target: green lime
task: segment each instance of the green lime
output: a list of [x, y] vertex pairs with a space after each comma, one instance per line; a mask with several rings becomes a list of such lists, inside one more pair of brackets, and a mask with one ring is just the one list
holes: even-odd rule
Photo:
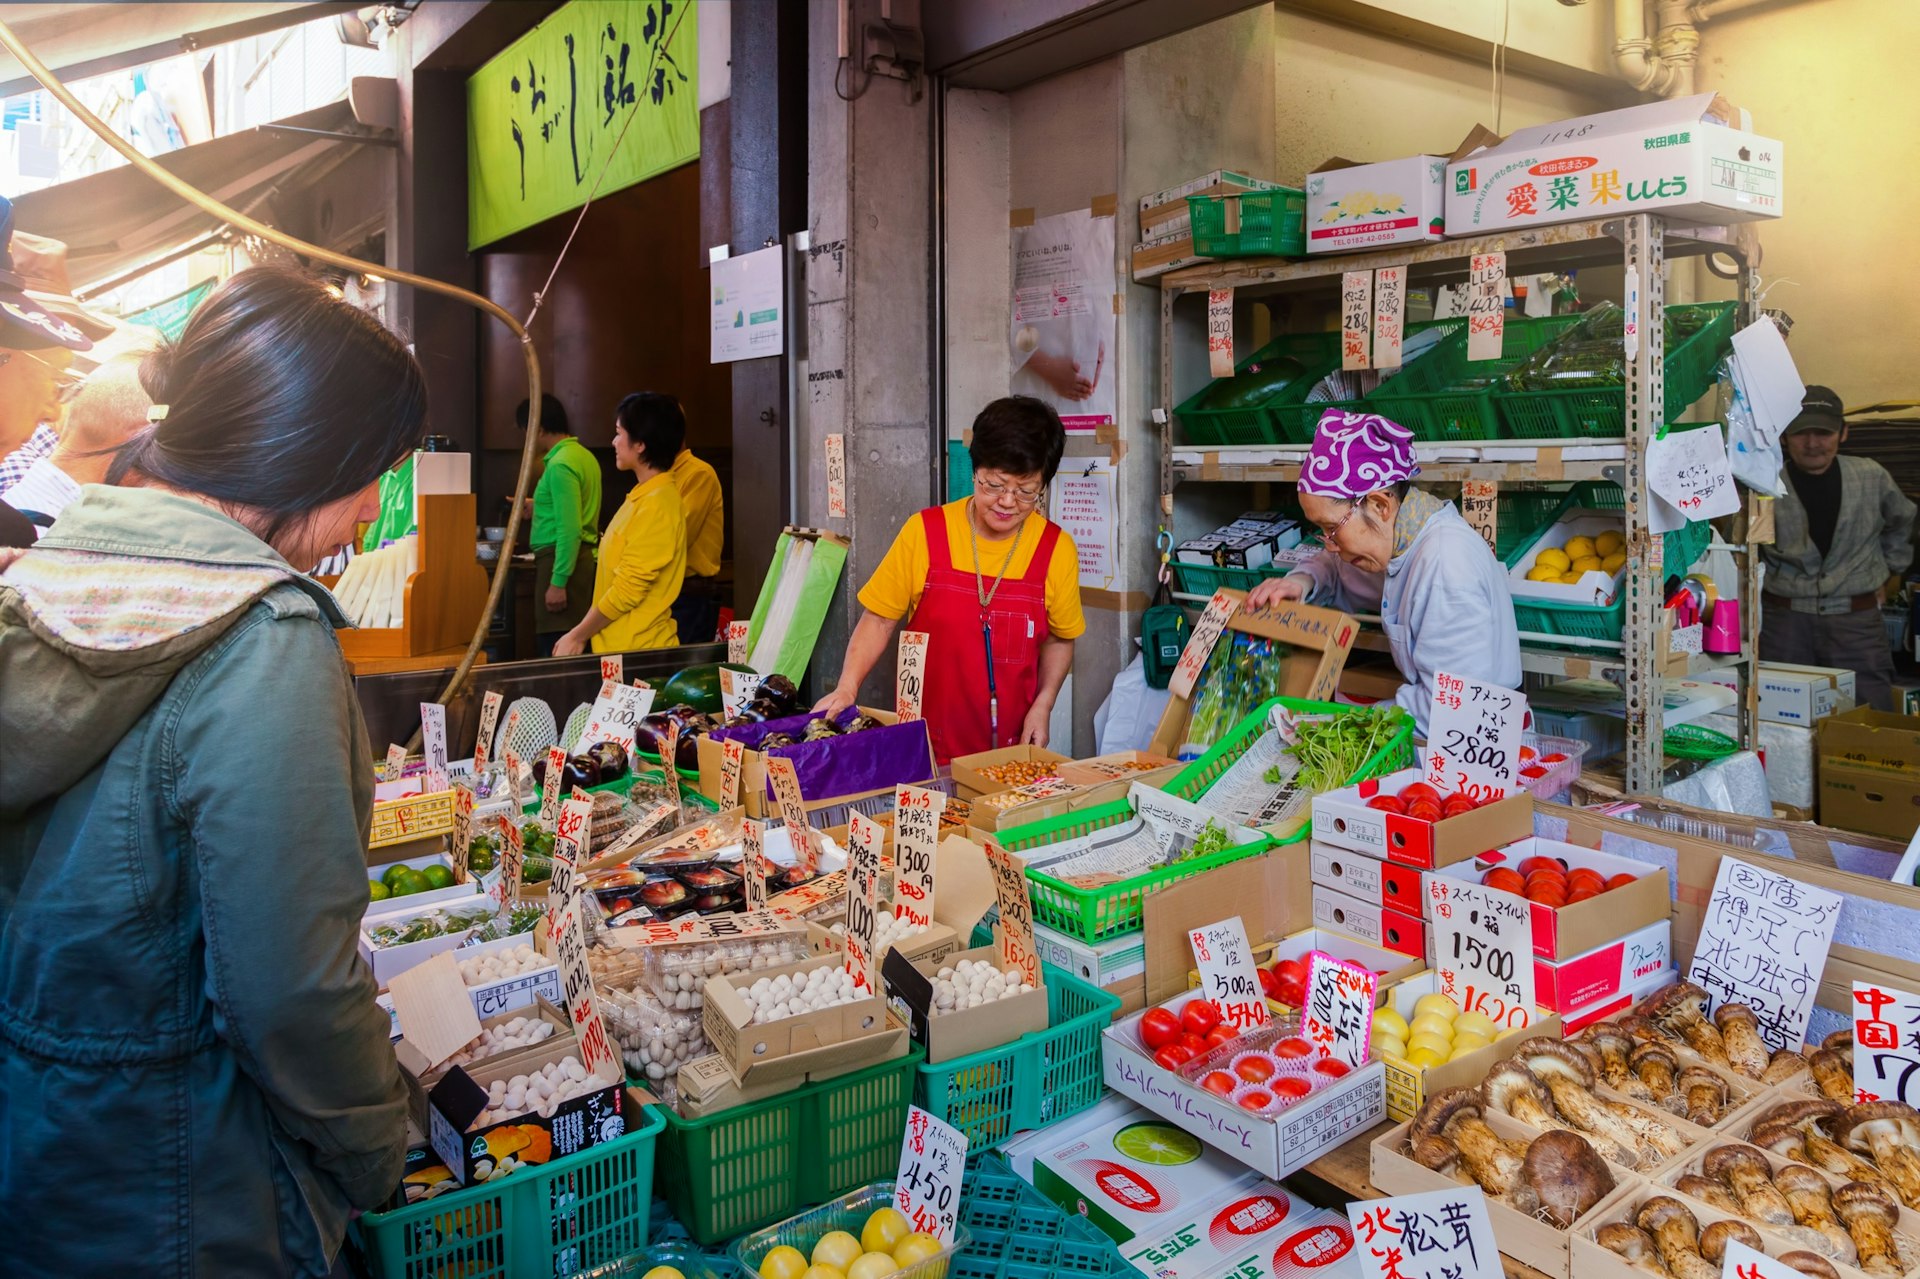
[[372, 879], [369, 883], [370, 901], [382, 901], [390, 898], [392, 894], [388, 886], [380, 881]]
[[436, 889], [446, 888], [453, 885], [455, 881], [451, 869], [442, 864], [437, 863], [427, 866], [421, 873], [431, 888]]
[[1127, 1126], [1114, 1135], [1113, 1144], [1116, 1151], [1139, 1164], [1163, 1167], [1180, 1166], [1197, 1160], [1203, 1151], [1200, 1140], [1188, 1132], [1162, 1123], [1142, 1122]]
[[401, 876], [410, 872], [411, 868], [403, 863], [394, 863], [381, 875], [381, 882], [390, 889]]
[[429, 891], [432, 886], [426, 877], [420, 872], [410, 868], [391, 886], [395, 896], [416, 894]]

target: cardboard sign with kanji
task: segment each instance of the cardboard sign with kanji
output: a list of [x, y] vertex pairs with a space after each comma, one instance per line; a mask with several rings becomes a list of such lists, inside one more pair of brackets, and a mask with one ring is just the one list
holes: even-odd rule
[[581, 867], [590, 846], [591, 799], [570, 798], [562, 805], [556, 824], [553, 848], [553, 867], [548, 889], [548, 921], [550, 926], [578, 899], [581, 889]]
[[896, 919], [905, 924], [931, 926], [934, 897], [934, 864], [941, 819], [948, 797], [942, 792], [916, 787], [897, 787], [894, 828], [894, 855], [895, 867], [894, 912]]
[[1857, 1101], [1894, 1100], [1912, 1105], [1920, 1101], [1920, 996], [1874, 983], [1855, 981], [1853, 985], [1853, 1082]]
[[809, 858], [817, 863], [817, 856], [812, 852], [811, 828], [795, 765], [792, 760], [777, 756], [767, 759], [765, 767], [784, 823], [796, 854], [810, 874], [817, 872], [817, 865], [809, 864]]
[[1729, 856], [1721, 859], [1687, 977], [1707, 991], [1714, 1009], [1727, 1002], [1746, 1003], [1754, 1013], [1762, 1038], [1771, 1049], [1800, 1048], [1842, 907], [1841, 896]]
[[1370, 1054], [1372, 1019], [1380, 975], [1361, 965], [1342, 961], [1324, 952], [1314, 951], [1308, 955], [1307, 999], [1301, 1014], [1301, 1033], [1324, 1054], [1355, 1068], [1365, 1064]]
[[740, 801], [740, 788], [745, 749], [744, 743], [734, 738], [722, 739], [722, 764], [721, 801], [723, 806], [729, 808], [737, 806]]
[[1428, 871], [1421, 876], [1430, 926], [1431, 963], [1439, 979], [1438, 992], [1453, 999], [1462, 1010], [1486, 1015], [1501, 1031], [1529, 1027], [1535, 1014], [1536, 998], [1532, 935], [1532, 904], [1520, 895]]
[[504, 699], [499, 691], [489, 691], [483, 695], [481, 712], [474, 753], [474, 770], [476, 777], [485, 775], [490, 758], [490, 754], [499, 715]]
[[1428, 782], [1443, 793], [1462, 793], [1479, 803], [1503, 798], [1516, 790], [1524, 732], [1532, 720], [1524, 693], [1445, 672], [1437, 672], [1428, 725], [1428, 739], [1423, 762]]
[[911, 1230], [930, 1235], [945, 1245], [953, 1242], [961, 1201], [961, 1191], [969, 1142], [964, 1134], [917, 1106], [910, 1105], [895, 1184], [895, 1205], [906, 1218]]
[[930, 636], [928, 632], [904, 631], [899, 635], [896, 671], [896, 716], [898, 721], [905, 722], [922, 718], [921, 708], [925, 687], [927, 652]]
[[1241, 599], [1222, 590], [1212, 596], [1196, 624], [1169, 682], [1169, 687], [1175, 697], [1189, 697], [1216, 643], [1220, 640], [1228, 622], [1239, 607]]
[[736, 620], [728, 624], [726, 634], [729, 663], [737, 665], [746, 663], [749, 651], [750, 620]]
[[1216, 379], [1233, 377], [1234, 371], [1233, 306], [1234, 290], [1230, 287], [1209, 290], [1207, 309], [1207, 329], [1209, 364], [1209, 376]]
[[878, 992], [879, 965], [875, 950], [878, 927], [878, 891], [884, 830], [865, 814], [853, 813], [849, 825], [849, 889], [847, 897], [846, 935], [844, 966], [853, 980], [856, 996]]
[[402, 777], [407, 759], [407, 752], [403, 746], [396, 744], [389, 744], [382, 773], [383, 780], [397, 780]]
[[723, 710], [728, 718], [736, 716], [752, 701], [763, 679], [760, 675], [747, 672], [735, 671], [724, 666], [719, 671]]
[[1487, 1212], [1484, 1191], [1477, 1186], [1459, 1186], [1416, 1194], [1352, 1201], [1346, 1207], [1355, 1238], [1354, 1254], [1364, 1279], [1504, 1279], [1504, 1269]]
[[426, 766], [426, 775], [423, 785], [423, 792], [430, 793], [447, 790], [449, 783], [446, 707], [438, 703], [422, 703], [420, 707], [422, 715], [423, 754]]
[[1270, 1017], [1242, 919], [1235, 917], [1190, 930], [1189, 939], [1200, 976], [1200, 996], [1216, 1004], [1224, 1022], [1242, 1031], [1266, 1024]]
[[471, 788], [458, 783], [453, 787], [454, 803], [454, 827], [451, 852], [455, 882], [465, 882], [468, 877], [472, 836], [472, 818], [475, 806], [475, 796]]
[[743, 841], [742, 869], [747, 910], [758, 910], [764, 907], [767, 899], [766, 872], [764, 854], [765, 822], [745, 818], [742, 823]]
[[561, 801], [562, 777], [567, 757], [563, 749], [557, 746], [549, 747], [546, 758], [546, 767], [542, 780], [541, 804], [538, 816], [539, 823], [548, 830], [554, 829]]
[[1000, 916], [999, 929], [1003, 966], [1021, 968], [1024, 981], [1035, 986], [1042, 985], [1040, 960], [1037, 952], [1031, 903], [1025, 873], [1025, 862], [1002, 847], [997, 840], [989, 838], [985, 845], [986, 856], [992, 872]]

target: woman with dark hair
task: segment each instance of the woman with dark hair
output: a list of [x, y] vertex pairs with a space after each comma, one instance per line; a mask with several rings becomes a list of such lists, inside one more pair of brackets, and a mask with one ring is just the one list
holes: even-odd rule
[[0, 573], [0, 1143], [0, 1199], [16, 1234], [11, 1274], [60, 1276], [138, 1271], [153, 1276], [327, 1275], [352, 1212], [378, 1206], [402, 1177], [409, 1098], [357, 939], [368, 897], [365, 856], [373, 793], [370, 746], [334, 631], [347, 623], [328, 591], [300, 572], [352, 538], [356, 523], [377, 513], [377, 478], [420, 442], [427, 408], [422, 374], [401, 343], [370, 316], [293, 273], [253, 269], [236, 275], [195, 310], [179, 339], [147, 357], [139, 376], [154, 403], [151, 425], [120, 448], [105, 486], [87, 484], [47, 536]]
[[554, 656], [578, 655], [590, 645], [597, 654], [677, 646], [679, 639], [671, 607], [681, 591], [686, 564], [687, 534], [685, 511], [670, 469], [685, 440], [685, 418], [674, 397], [649, 391], [627, 395], [617, 408], [613, 443], [617, 469], [634, 472], [637, 482], [610, 522], [599, 544], [592, 605], [582, 620], [554, 643]]
[[1080, 602], [1077, 553], [1070, 538], [1040, 510], [1064, 452], [1065, 432], [1055, 411], [1033, 397], [1011, 395], [988, 404], [974, 420], [970, 448], [975, 492], [968, 498], [923, 511], [907, 523], [858, 597], [865, 611], [849, 642], [838, 685], [815, 709], [836, 714], [855, 703], [861, 684], [887, 651], [897, 624], [906, 617], [908, 630], [929, 633], [922, 709], [938, 761], [1013, 744], [1047, 745], [1051, 712], [1072, 661], [1074, 641], [1086, 629]]

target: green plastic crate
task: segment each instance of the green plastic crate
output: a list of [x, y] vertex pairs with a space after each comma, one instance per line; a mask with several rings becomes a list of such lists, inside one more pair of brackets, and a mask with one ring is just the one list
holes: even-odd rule
[[[1504, 323], [1501, 355], [1495, 360], [1475, 362], [1468, 359], [1469, 338], [1465, 322], [1449, 321], [1451, 333], [1364, 399], [1364, 407], [1408, 428], [1417, 440], [1431, 442], [1477, 441], [1502, 438], [1501, 422], [1494, 398], [1498, 379], [1580, 320], [1579, 315], [1509, 319]], [[1480, 389], [1460, 389], [1460, 383], [1470, 377], [1489, 379]]]
[[1220, 588], [1249, 591], [1261, 581], [1284, 576], [1292, 570], [1291, 566], [1279, 565], [1256, 569], [1248, 569], [1174, 562], [1169, 565], [1181, 592], [1209, 597]]
[[637, 1127], [621, 1137], [551, 1163], [524, 1168], [501, 1180], [458, 1190], [390, 1212], [364, 1214], [352, 1224], [350, 1236], [371, 1279], [435, 1279], [452, 1274], [467, 1279], [524, 1279], [570, 1274], [616, 1261], [646, 1246], [654, 1183], [656, 1140], [666, 1126], [661, 1110], [649, 1107]]
[[645, 1279], [656, 1267], [669, 1266], [677, 1270], [687, 1279], [739, 1279], [739, 1271], [730, 1257], [711, 1255], [684, 1240], [657, 1243], [614, 1262], [575, 1273], [568, 1279]]
[[[1517, 438], [1554, 439], [1625, 437], [1627, 433], [1624, 385], [1587, 389], [1540, 391], [1499, 390], [1492, 396], [1508, 433]], [[1674, 305], [1667, 308], [1667, 313], [1706, 312], [1709, 321], [1699, 330], [1666, 353], [1662, 422], [1673, 422], [1712, 387], [1719, 361], [1729, 345], [1737, 316], [1737, 302]]]
[[[1263, 256], [1306, 257], [1306, 198], [1304, 190], [1280, 187], [1230, 196], [1208, 195], [1187, 197], [1194, 251], [1197, 256], [1220, 258]], [[1239, 205], [1238, 229], [1230, 232], [1227, 206], [1230, 202]]]
[[[1091, 944], [1143, 928], [1142, 904], [1144, 897], [1169, 885], [1266, 850], [1274, 841], [1264, 836], [1254, 841], [1203, 857], [1166, 866], [1126, 880], [1087, 889], [1057, 879], [1029, 866], [1026, 872], [1034, 918], [1039, 923]], [[1135, 815], [1132, 800], [1124, 799], [1007, 830], [998, 840], [1010, 852], [1025, 852], [1123, 823]]]
[[780, 1221], [853, 1188], [895, 1173], [916, 1070], [925, 1054], [915, 1045], [905, 1056], [772, 1098], [691, 1120], [667, 1110], [661, 1142], [662, 1192], [676, 1217], [699, 1244], [712, 1244]]
[[[1239, 760], [1266, 731], [1273, 707], [1282, 706], [1302, 715], [1322, 715], [1354, 712], [1364, 708], [1282, 697], [1271, 700], [1253, 711], [1202, 755], [1161, 788], [1168, 793], [1187, 802], [1197, 802]], [[1363, 764], [1345, 784], [1349, 785], [1365, 779], [1382, 776], [1415, 765], [1412, 723]], [[1310, 819], [1298, 832], [1275, 841], [1279, 845], [1297, 843], [1311, 837]]]
[[1174, 409], [1189, 444], [1203, 446], [1247, 444], [1272, 444], [1281, 442], [1278, 423], [1268, 406], [1301, 403], [1317, 382], [1340, 365], [1339, 333], [1282, 334], [1236, 365], [1235, 376], [1251, 371], [1264, 362], [1283, 357], [1300, 361], [1303, 373], [1277, 390], [1274, 395], [1256, 405], [1232, 409], [1207, 409], [1200, 404], [1215, 383], [1211, 383]]
[[[595, 794], [619, 788], [628, 788], [635, 783], [660, 784], [664, 779], [664, 773], [656, 763], [653, 767], [637, 767], [624, 776], [586, 789]], [[690, 782], [698, 780], [697, 772], [690, 775], [684, 770], [678, 770], [682, 778], [681, 796], [684, 801], [710, 812], [718, 812], [718, 804], [693, 787]], [[523, 806], [523, 815], [530, 817], [538, 814], [541, 804], [537, 796], [533, 801]]]
[[1015, 1174], [998, 1154], [990, 1151], [971, 1153], [961, 1189], [962, 1205], [957, 1217], [972, 1235], [967, 1245], [955, 1255], [948, 1270], [948, 1279], [1052, 1279], [1056, 1277], [1090, 1276], [1096, 1279], [1138, 1279], [1139, 1274], [1106, 1236], [1077, 1214], [1068, 1215]]
[[973, 1151], [997, 1146], [1019, 1132], [1042, 1127], [1093, 1106], [1103, 1095], [1101, 1033], [1121, 1007], [1121, 1000], [1063, 970], [1043, 964], [1049, 1008], [1049, 1029], [1029, 1033], [1007, 1044], [936, 1065], [923, 1064], [916, 1073], [915, 1104], [965, 1133]]

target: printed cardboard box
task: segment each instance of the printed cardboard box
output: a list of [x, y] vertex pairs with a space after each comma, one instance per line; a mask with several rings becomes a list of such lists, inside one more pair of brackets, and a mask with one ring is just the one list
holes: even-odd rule
[[1559, 860], [1568, 870], [1587, 866], [1609, 880], [1620, 874], [1634, 875], [1636, 881], [1588, 899], [1558, 907], [1530, 901], [1533, 953], [1541, 959], [1560, 961], [1581, 955], [1647, 926], [1668, 919], [1671, 910], [1672, 892], [1669, 877], [1661, 867], [1557, 841], [1534, 838], [1519, 840], [1476, 858], [1469, 864], [1440, 868], [1442, 876], [1478, 884], [1487, 870], [1499, 866], [1518, 867], [1534, 856]]
[[910, 1027], [914, 1039], [926, 1045], [927, 1063], [933, 1065], [1004, 1045], [1024, 1035], [1046, 1030], [1049, 1024], [1049, 999], [1044, 983], [1027, 992], [971, 1008], [940, 1013], [935, 1011], [933, 985], [938, 970], [971, 960], [1000, 967], [1000, 952], [996, 945], [957, 952], [942, 960], [916, 962], [891, 949], [882, 960], [882, 981], [891, 1012]]
[[[529, 1007], [544, 999], [557, 1004], [563, 1001], [558, 963], [550, 959], [546, 966], [521, 974], [467, 987], [476, 1015], [483, 1019]], [[461, 948], [455, 957], [459, 963], [487, 953], [513, 949], [523, 943], [531, 945], [540, 929]]]
[[1816, 734], [1819, 757], [1820, 813], [1822, 823], [1902, 841], [1909, 839], [1920, 821], [1920, 717], [1896, 715], [1864, 706], [1820, 720]]
[[[1761, 720], [1808, 728], [1829, 716], [1853, 709], [1857, 702], [1855, 672], [1846, 669], [1763, 662], [1758, 667], [1758, 713]], [[1702, 680], [1737, 689], [1737, 673], [1728, 670], [1707, 672], [1700, 676]]]
[[[707, 983], [701, 1021], [707, 1037], [742, 1085], [804, 1073], [820, 1064], [845, 1058], [869, 1064], [880, 1059], [884, 1044], [867, 1042], [886, 1035], [891, 1029], [882, 1000], [877, 995], [764, 1023], [753, 1023], [751, 1010], [738, 987], [763, 977], [767, 979], [841, 965], [840, 957], [822, 957], [734, 976], [716, 976]], [[810, 1057], [816, 1050], [828, 1053], [827, 1057]]]
[[[1424, 1067], [1395, 1057], [1380, 1058], [1385, 1071], [1386, 1106], [1389, 1117], [1399, 1120], [1411, 1119], [1428, 1096], [1451, 1088], [1479, 1085], [1490, 1066], [1509, 1055], [1520, 1039], [1541, 1036], [1556, 1039], [1563, 1037], [1562, 1019], [1548, 1010], [1536, 1008], [1534, 1017], [1524, 1031], [1510, 1031], [1487, 1046], [1438, 1065]], [[1381, 1006], [1389, 1003], [1410, 1023], [1420, 997], [1439, 991], [1438, 974], [1430, 972], [1411, 977], [1393, 986]]]
[[1034, 926], [1036, 952], [1044, 962], [1103, 988], [1111, 984], [1143, 975], [1145, 971], [1145, 937], [1143, 932], [1131, 932], [1093, 945], [1040, 924]]
[[1448, 161], [1446, 156], [1420, 155], [1367, 164], [1335, 158], [1324, 163], [1307, 177], [1307, 247], [1309, 255], [1437, 241], [1445, 237], [1445, 175]]
[[1569, 1037], [1597, 1022], [1613, 1019], [1656, 992], [1674, 983], [1679, 975], [1675, 969], [1666, 969], [1648, 976], [1613, 994], [1572, 1010], [1562, 1015], [1562, 1032]]
[[580, 1054], [577, 1039], [557, 1036], [542, 1045], [545, 1051], [483, 1060], [468, 1067], [452, 1067], [428, 1093], [429, 1135], [433, 1148], [463, 1185], [475, 1185], [515, 1166], [548, 1163], [624, 1135], [626, 1130], [622, 1106], [623, 1077], [594, 1078], [595, 1089], [561, 1103], [550, 1117], [529, 1111], [475, 1128], [471, 1126], [488, 1106], [488, 1086]]
[[1436, 823], [1368, 807], [1367, 801], [1378, 795], [1397, 795], [1407, 784], [1424, 780], [1424, 773], [1417, 767], [1315, 796], [1312, 805], [1313, 839], [1323, 845], [1351, 850], [1425, 870], [1455, 864], [1533, 834], [1533, 798], [1526, 790]]
[[1536, 998], [1540, 1006], [1568, 1015], [1642, 985], [1653, 983], [1672, 974], [1675, 966], [1670, 920], [1663, 918], [1632, 933], [1565, 961], [1534, 959]]
[[1149, 1243], [1137, 1238], [1124, 1250], [1135, 1268], [1154, 1279], [1359, 1279], [1364, 1272], [1354, 1249], [1354, 1233], [1344, 1213], [1313, 1207], [1289, 1195], [1282, 1187], [1262, 1181], [1239, 1192], [1230, 1191], [1186, 1212], [1187, 1222]]
[[1428, 934], [1425, 922], [1421, 918], [1358, 899], [1316, 884], [1312, 895], [1315, 924], [1320, 928], [1407, 956], [1423, 964], [1427, 953]]

